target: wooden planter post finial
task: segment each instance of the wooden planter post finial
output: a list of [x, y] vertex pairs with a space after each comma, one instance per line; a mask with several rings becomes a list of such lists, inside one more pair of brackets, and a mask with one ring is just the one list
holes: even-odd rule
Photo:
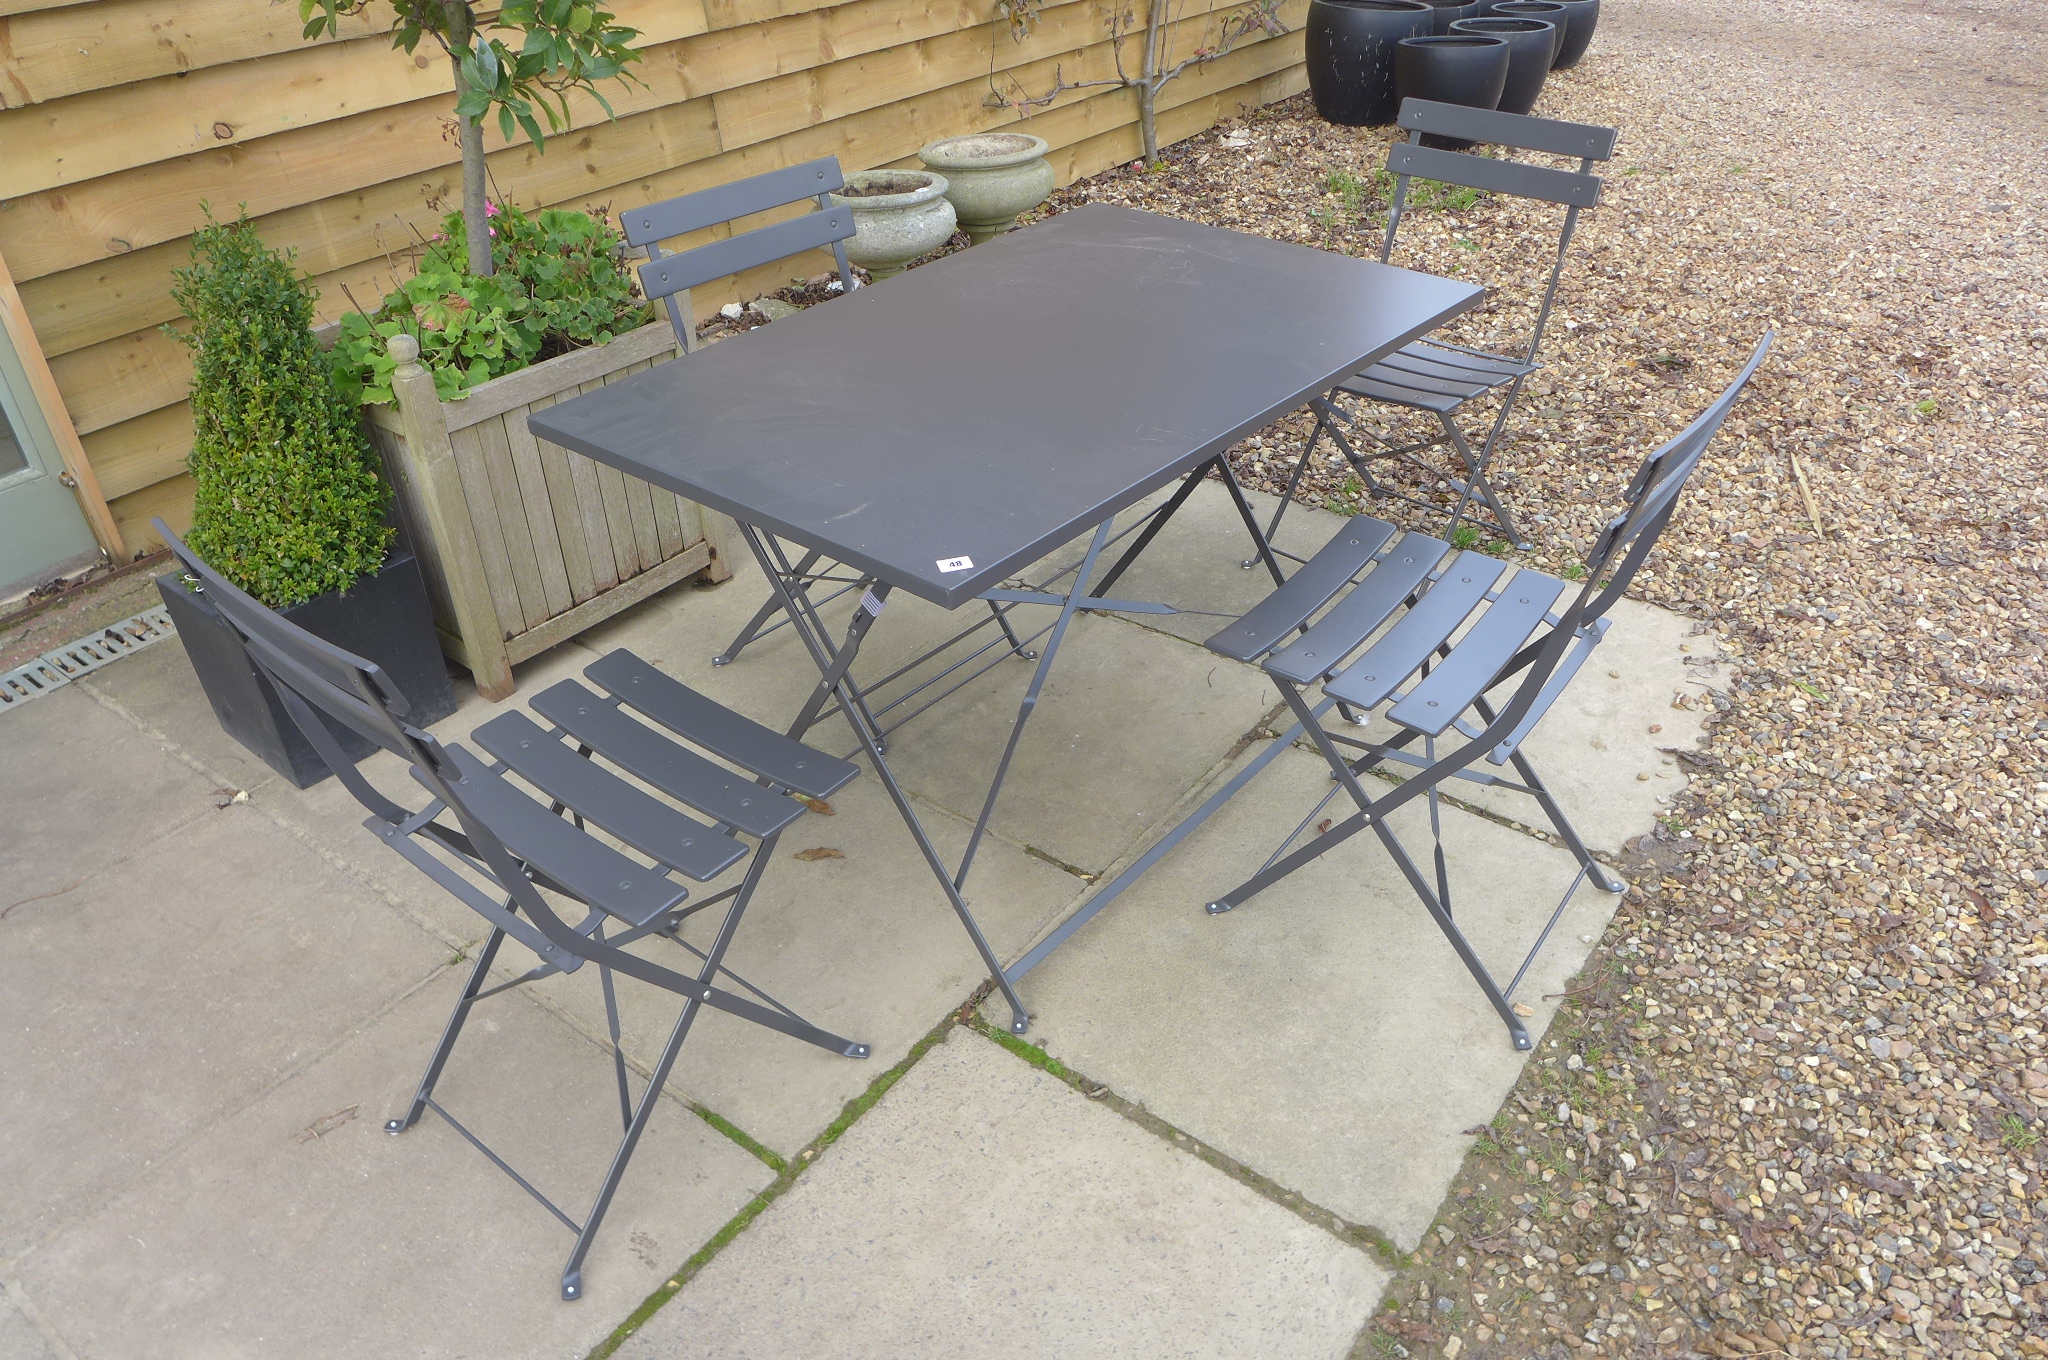
[[410, 510], [426, 522], [415, 551], [437, 558], [438, 572], [428, 571], [430, 583], [437, 576], [447, 584], [446, 599], [435, 598], [436, 609], [452, 613], [453, 630], [443, 627], [444, 648], [471, 671], [479, 693], [495, 702], [511, 696], [514, 686], [505, 633], [491, 599], [466, 497], [433, 377], [419, 362], [420, 348], [416, 338], [402, 333], [389, 339], [386, 350], [397, 363], [391, 384], [404, 436], [401, 454], [387, 463], [404, 484], [397, 489]]

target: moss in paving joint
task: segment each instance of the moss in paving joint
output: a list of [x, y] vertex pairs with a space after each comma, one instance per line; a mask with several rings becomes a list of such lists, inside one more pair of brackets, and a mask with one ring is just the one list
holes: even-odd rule
[[1017, 1037], [971, 1013], [962, 1017], [965, 1026], [1163, 1140], [1193, 1155], [1260, 1196], [1349, 1243], [1373, 1254], [1392, 1270], [1402, 1270], [1409, 1260], [1385, 1235], [1366, 1225], [1349, 1223], [1339, 1215], [1321, 1207], [1153, 1114], [1148, 1109], [1115, 1093], [1106, 1084], [1094, 1082], [1050, 1056], [1042, 1046]]
[[704, 1122], [778, 1173], [786, 1171], [787, 1161], [734, 1124], [710, 1109], [692, 1102], [688, 1107]]
[[633, 1334], [770, 1205], [793, 1187], [804, 1171], [956, 1025], [965, 1011], [979, 1002], [980, 993], [959, 1011], [952, 1013], [920, 1039], [900, 1061], [875, 1079], [861, 1094], [845, 1104], [839, 1116], [794, 1158], [784, 1160], [719, 1115], [693, 1104], [689, 1107], [697, 1116], [777, 1171], [776, 1178], [750, 1201], [642, 1303], [608, 1337], [591, 1351], [587, 1360], [606, 1360]]

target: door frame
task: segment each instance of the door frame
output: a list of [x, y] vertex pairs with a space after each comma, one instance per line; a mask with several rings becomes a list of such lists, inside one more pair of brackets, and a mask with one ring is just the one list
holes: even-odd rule
[[[28, 380], [30, 391], [24, 396], [36, 407], [51, 436], [63, 466], [59, 479], [72, 491], [97, 544], [117, 566], [130, 559], [119, 527], [108, 505], [4, 259], [0, 255], [0, 326]], [[23, 431], [16, 434], [26, 442]]]

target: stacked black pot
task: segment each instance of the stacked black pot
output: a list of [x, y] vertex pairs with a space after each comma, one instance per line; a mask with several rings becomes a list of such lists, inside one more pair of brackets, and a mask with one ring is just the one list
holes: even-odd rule
[[[1499, 37], [1479, 34], [1453, 33], [1402, 39], [1396, 54], [1396, 86], [1399, 99], [1413, 98], [1490, 109], [1498, 108], [1510, 67], [1509, 45]], [[1469, 141], [1425, 135], [1422, 144], [1459, 151], [1472, 145]]]
[[1499, 111], [1528, 115], [1534, 107], [1546, 82], [1557, 47], [1557, 26], [1540, 20], [1497, 14], [1490, 16], [1459, 21], [1452, 26], [1452, 34], [1474, 34], [1499, 38], [1507, 45], [1509, 54], [1507, 74], [1498, 104]]
[[1312, 98], [1319, 114], [1332, 123], [1348, 126], [1380, 125], [1393, 122], [1399, 109], [1394, 75], [1396, 47], [1402, 39], [1432, 32], [1437, 11], [1421, 0], [1311, 0], [1305, 34], [1305, 59]]

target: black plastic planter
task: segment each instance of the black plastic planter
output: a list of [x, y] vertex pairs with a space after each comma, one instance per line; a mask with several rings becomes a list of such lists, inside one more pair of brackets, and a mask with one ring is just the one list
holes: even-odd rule
[[1431, 7], [1420, 0], [1311, 0], [1306, 23], [1305, 56], [1310, 89], [1317, 112], [1330, 123], [1348, 126], [1382, 125], [1394, 121], [1398, 108], [1394, 79], [1395, 47], [1402, 38], [1430, 33], [1435, 19]]
[[[407, 697], [414, 725], [424, 726], [454, 713], [456, 703], [443, 660], [423, 579], [411, 552], [394, 552], [377, 574], [358, 580], [348, 592], [324, 595], [278, 612], [327, 641], [376, 662]], [[281, 705], [269, 681], [256, 670], [237, 635], [204, 595], [190, 590], [181, 572], [158, 577], [157, 586], [222, 729], [300, 789], [327, 777], [330, 770]], [[376, 748], [353, 729], [335, 728], [337, 743], [352, 759], [360, 760]]]
[[[1404, 39], [1399, 43], [1396, 58], [1396, 86], [1400, 99], [1414, 98], [1491, 109], [1498, 108], [1509, 68], [1509, 45], [1500, 38], [1480, 35], [1449, 34]], [[1464, 150], [1473, 144], [1469, 141], [1426, 134], [1420, 139], [1423, 145], [1449, 150]]]
[[1555, 0], [1498, 0], [1488, 17], [1521, 18], [1537, 20], [1553, 24], [1555, 29], [1553, 50], [1551, 62], [1553, 70], [1557, 66], [1567, 34], [1569, 15], [1567, 6]]
[[1498, 107], [1500, 111], [1526, 115], [1533, 109], [1547, 80], [1556, 46], [1556, 29], [1553, 24], [1530, 18], [1497, 15], [1460, 21], [1452, 26], [1452, 33], [1468, 33], [1501, 38], [1509, 47], [1508, 72]]
[[1592, 39], [1599, 19], [1601, 0], [1557, 0], [1565, 6], [1566, 14], [1564, 34], [1559, 51], [1553, 62], [1553, 69], [1567, 69], [1577, 64], [1583, 57]]
[[1484, 9], [1485, 0], [1424, 0], [1434, 11], [1433, 24], [1424, 35], [1443, 35], [1448, 33], [1450, 24], [1459, 20], [1476, 16]]

